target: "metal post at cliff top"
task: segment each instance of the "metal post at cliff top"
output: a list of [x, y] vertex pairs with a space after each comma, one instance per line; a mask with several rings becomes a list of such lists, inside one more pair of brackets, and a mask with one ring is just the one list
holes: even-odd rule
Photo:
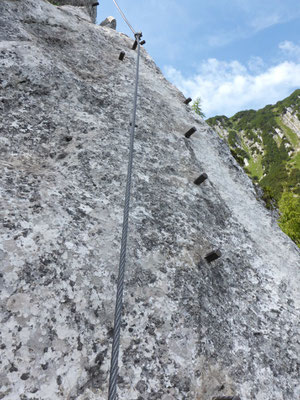
[[120, 341], [120, 333], [122, 313], [123, 301], [124, 281], [126, 261], [126, 255], [128, 232], [128, 223], [130, 203], [132, 177], [133, 161], [134, 144], [135, 128], [138, 92], [139, 68], [140, 54], [140, 40], [143, 33], [135, 33], [135, 38], [138, 44], [135, 85], [133, 110], [130, 135], [129, 156], [127, 175], [123, 221], [122, 235], [118, 278], [114, 323], [113, 341], [112, 348], [111, 361], [108, 400], [116, 400], [117, 392], [118, 364]]

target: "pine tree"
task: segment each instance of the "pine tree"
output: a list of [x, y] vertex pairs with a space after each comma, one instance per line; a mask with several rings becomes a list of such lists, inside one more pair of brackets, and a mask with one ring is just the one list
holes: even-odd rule
[[201, 103], [201, 98], [199, 97], [197, 97], [193, 103], [192, 106], [193, 109], [200, 117], [205, 118], [205, 115], [202, 110]]

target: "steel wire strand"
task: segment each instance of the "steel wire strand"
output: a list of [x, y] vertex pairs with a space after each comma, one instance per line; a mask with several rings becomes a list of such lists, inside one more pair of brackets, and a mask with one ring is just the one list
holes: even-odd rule
[[135, 36], [136, 32], [133, 28], [131, 24], [129, 22], [125, 15], [118, 4], [116, 0], [113, 0], [114, 3], [121, 15], [125, 22], [133, 33]]
[[140, 51], [140, 40], [141, 34], [139, 33], [135, 35], [138, 45], [137, 59], [136, 72], [134, 98], [131, 131], [130, 135], [129, 156], [127, 175], [125, 198], [123, 221], [122, 235], [118, 278], [117, 287], [116, 303], [114, 321], [114, 325], [113, 340], [111, 358], [110, 376], [109, 385], [109, 395], [108, 400], [116, 400], [117, 390], [118, 364], [120, 341], [120, 333], [123, 301], [124, 281], [126, 261], [126, 256], [128, 233], [128, 223], [132, 181], [133, 159], [134, 147], [135, 127], [137, 106], [138, 88], [139, 73]]

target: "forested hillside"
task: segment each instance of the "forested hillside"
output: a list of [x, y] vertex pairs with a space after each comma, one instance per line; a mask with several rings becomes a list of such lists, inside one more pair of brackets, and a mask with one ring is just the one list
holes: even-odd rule
[[255, 182], [261, 186], [264, 192], [264, 199], [268, 208], [278, 207], [280, 212], [279, 225], [300, 247], [300, 115], [300, 88], [285, 99], [273, 105], [269, 105], [257, 111], [253, 110], [242, 111], [229, 118], [225, 116], [218, 116], [208, 119], [207, 123], [213, 127], [222, 138], [226, 139], [233, 155]]

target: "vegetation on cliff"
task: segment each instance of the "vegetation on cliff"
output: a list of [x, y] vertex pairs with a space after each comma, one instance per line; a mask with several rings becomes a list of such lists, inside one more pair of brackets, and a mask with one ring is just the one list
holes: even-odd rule
[[281, 215], [279, 222], [282, 229], [300, 246], [300, 140], [300, 88], [285, 99], [273, 105], [269, 105], [257, 111], [249, 110], [239, 112], [232, 117], [218, 116], [208, 119], [207, 123], [217, 130], [220, 136], [226, 140], [230, 148], [232, 154], [256, 184], [260, 185], [264, 192], [263, 198], [268, 208], [278, 207]]

